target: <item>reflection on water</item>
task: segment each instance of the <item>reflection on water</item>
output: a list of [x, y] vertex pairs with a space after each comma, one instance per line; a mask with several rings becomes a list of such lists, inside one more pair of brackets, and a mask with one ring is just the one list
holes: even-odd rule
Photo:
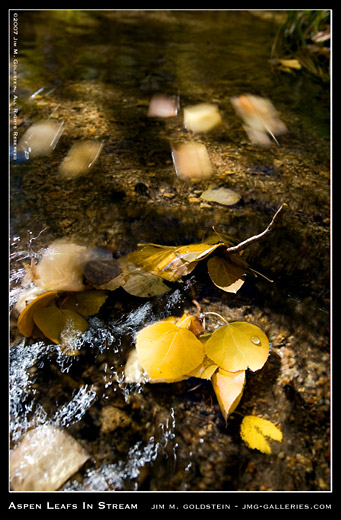
[[[189, 382], [175, 387], [170, 396], [168, 386], [124, 383], [123, 367], [138, 330], [148, 323], [182, 312], [195, 298], [205, 310], [220, 312], [231, 321], [245, 319], [259, 324], [269, 336], [283, 362], [282, 385], [293, 385], [307, 399], [304, 374], [314, 369], [320, 382], [315, 394], [308, 393], [323, 420], [327, 401], [328, 364], [324, 356], [329, 349], [329, 90], [301, 70], [289, 74], [273, 70], [268, 59], [278, 23], [272, 18], [260, 18], [247, 11], [19, 11], [20, 57], [17, 73], [18, 101], [16, 117], [19, 139], [26, 135], [26, 148], [36, 139], [32, 131], [44, 122], [42, 151], [11, 162], [11, 255], [10, 278], [11, 333], [10, 398], [12, 447], [16, 445], [27, 431], [46, 423], [66, 429], [92, 454], [89, 462], [63, 486], [63, 491], [156, 489], [187, 490], [249, 489], [250, 483], [240, 474], [238, 446], [222, 424], [207, 386]], [[13, 306], [28, 288], [21, 287], [29, 264], [39, 261], [53, 241], [66, 238], [85, 248], [104, 247], [117, 258], [133, 250], [138, 243], [183, 244], [200, 241], [216, 227], [220, 233], [227, 233], [241, 240], [263, 231], [283, 201], [290, 209], [269, 240], [252, 245], [245, 255], [253, 267], [276, 281], [272, 284], [261, 279], [247, 280], [237, 295], [224, 295], [207, 282], [207, 270], [200, 267], [167, 295], [146, 301], [114, 291], [99, 315], [89, 318], [90, 328], [76, 341], [80, 356], [64, 356], [58, 345], [50, 345], [39, 338], [22, 338], [17, 332]], [[267, 148], [252, 145], [230, 100], [245, 93], [272, 100], [288, 132]], [[191, 173], [177, 177], [178, 163], [173, 152], [190, 144], [205, 152], [205, 163], [210, 171], [191, 183]], [[184, 108], [195, 106], [213, 107], [220, 124], [196, 134], [184, 124]], [[130, 428], [103, 433], [101, 412], [107, 405], [124, 412], [131, 420]], [[256, 409], [259, 414], [272, 410], [284, 423], [291, 420], [286, 399], [277, 386], [265, 408]], [[202, 199], [201, 194], [210, 188], [235, 191], [241, 196], [231, 207]], [[285, 485], [279, 478], [273, 486], [290, 486], [296, 490], [322, 488], [323, 484], [297, 482], [285, 465]], [[321, 453], [322, 448], [304, 447], [300, 436], [290, 439], [304, 452]], [[73, 153], [72, 173], [64, 178], [59, 169]], [[315, 460], [322, 481], [327, 480], [322, 459]], [[164, 103], [149, 113], [151, 99]], [[246, 398], [243, 413], [250, 413]], [[86, 142], [95, 148], [80, 149]], [[52, 142], [46, 131], [53, 131]]]

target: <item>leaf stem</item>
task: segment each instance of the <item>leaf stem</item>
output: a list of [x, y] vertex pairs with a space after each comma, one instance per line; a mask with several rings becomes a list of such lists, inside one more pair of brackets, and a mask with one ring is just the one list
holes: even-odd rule
[[205, 312], [205, 314], [204, 312], [205, 316], [210, 315], [214, 315], [218, 317], [227, 324], [228, 324], [228, 323], [225, 318], [224, 318], [219, 314], [215, 312]]
[[270, 223], [264, 231], [257, 235], [250, 237], [247, 239], [234, 246], [228, 247], [225, 251], [229, 253], [234, 253], [239, 252], [244, 249], [251, 244], [264, 238], [271, 232], [274, 226], [276, 221], [282, 212], [287, 209], [288, 205], [285, 203], [283, 203], [278, 210], [277, 210]]

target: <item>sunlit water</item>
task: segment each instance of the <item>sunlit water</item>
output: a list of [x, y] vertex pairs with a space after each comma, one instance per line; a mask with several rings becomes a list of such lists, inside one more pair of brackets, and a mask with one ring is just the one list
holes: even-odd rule
[[[26, 272], [24, 265], [39, 260], [51, 240], [65, 236], [92, 246], [113, 247], [118, 255], [131, 251], [138, 242], [187, 243], [198, 241], [199, 232], [209, 233], [213, 224], [221, 226], [221, 230], [244, 238], [263, 230], [280, 204], [287, 200], [292, 212], [285, 224], [267, 245], [256, 247], [250, 254], [260, 269], [278, 282], [273, 291], [269, 285], [244, 290], [240, 301], [268, 307], [280, 323], [291, 319], [291, 331], [306, 326], [311, 344], [325, 345], [324, 336], [328, 337], [328, 244], [329, 188], [325, 173], [328, 167], [328, 101], [323, 86], [305, 76], [283, 76], [279, 78], [266, 66], [275, 26], [246, 13], [241, 17], [234, 13], [149, 13], [140, 20], [137, 13], [91, 12], [54, 11], [50, 13], [20, 14], [21, 58], [19, 71], [22, 105], [23, 129], [43, 117], [67, 118], [66, 133], [53, 153], [42, 159], [12, 163], [11, 178], [11, 232], [10, 309], [27, 288], [20, 287]], [[90, 327], [77, 341], [76, 348], [87, 352], [85, 357], [64, 356], [59, 347], [42, 340], [24, 339], [15, 334], [10, 352], [10, 430], [12, 445], [16, 445], [27, 430], [45, 423], [76, 431], [88, 413], [100, 402], [110, 402], [114, 393], [127, 404], [132, 394], [144, 394], [144, 384], [125, 384], [123, 372], [125, 359], [137, 333], [145, 324], [181, 313], [192, 297], [192, 288], [200, 280], [200, 296], [211, 298], [213, 289], [202, 289], [202, 274], [188, 280], [159, 301], [123, 302], [121, 309], [88, 319]], [[156, 199], [156, 209], [143, 198], [148, 190], [153, 194], [169, 188], [181, 195], [194, 190], [175, 178], [166, 134], [173, 137], [184, 131], [180, 123], [149, 123], [144, 114], [152, 93], [159, 91], [179, 95], [183, 105], [206, 101], [218, 104], [229, 122], [227, 133], [198, 138], [209, 146], [217, 161], [218, 185], [228, 185], [243, 192], [242, 202], [230, 211], [225, 208], [199, 209], [199, 205], [165, 206], [164, 199]], [[85, 468], [82, 480], [69, 480], [62, 489], [66, 491], [139, 489], [138, 477], [144, 468], [159, 459], [171, 457], [175, 468], [179, 449], [176, 433], [177, 411], [171, 405], [148, 440], [132, 438], [132, 444], [119, 461], [97, 465], [94, 460]], [[253, 92], [271, 98], [282, 113], [291, 131], [279, 146], [268, 150], [251, 148], [240, 125], [234, 117], [229, 98], [244, 92]], [[74, 139], [86, 139], [90, 134], [103, 141], [102, 164], [94, 176], [66, 183], [57, 177], [56, 171]], [[50, 364], [55, 365], [62, 376], [74, 378], [76, 387], [61, 396], [45, 378], [51, 375]], [[189, 447], [181, 467], [189, 475], [195, 465], [193, 451]], [[93, 382], [79, 374], [94, 367], [100, 379]], [[52, 397], [38, 392], [44, 386], [56, 392]], [[128, 198], [124, 191], [141, 195], [143, 201]], [[256, 346], [260, 338], [252, 336], [251, 340]], [[224, 175], [231, 168], [235, 175]]]

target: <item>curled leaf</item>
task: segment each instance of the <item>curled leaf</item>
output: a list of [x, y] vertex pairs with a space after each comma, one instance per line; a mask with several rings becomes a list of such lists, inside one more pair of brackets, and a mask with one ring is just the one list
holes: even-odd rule
[[155, 244], [145, 244], [128, 256], [129, 260], [139, 267], [148, 272], [172, 282], [192, 272], [196, 266], [198, 261], [202, 260], [223, 244], [219, 243], [211, 244], [199, 243], [176, 247], [174, 246], [163, 246]]
[[265, 438], [268, 437], [281, 443], [283, 436], [281, 430], [270, 421], [256, 416], [245, 416], [241, 424], [240, 433], [242, 438], [251, 449], [256, 449], [266, 454], [271, 454], [271, 447]]
[[232, 372], [249, 369], [255, 371], [262, 368], [268, 357], [269, 353], [269, 342], [267, 337], [259, 327], [245, 322], [233, 322], [216, 329], [205, 345], [205, 354], [223, 369]]
[[228, 258], [224, 258], [215, 256], [208, 260], [208, 272], [211, 279], [214, 284], [219, 288], [225, 291], [225, 292], [236, 293], [244, 283], [242, 276], [246, 273], [243, 267], [234, 263], [233, 261]]
[[169, 321], [158, 322], [144, 328], [137, 334], [136, 341], [136, 348], [140, 364], [147, 373], [153, 379], [174, 379], [189, 373], [201, 364], [204, 358], [204, 351], [203, 346], [193, 333], [186, 329], [181, 328]]
[[57, 297], [57, 293], [53, 291], [47, 292], [39, 296], [33, 300], [23, 309], [18, 318], [18, 322], [17, 323], [19, 332], [26, 337], [30, 337], [32, 335], [34, 324], [33, 316], [36, 311], [47, 306]]
[[228, 417], [236, 408], [242, 396], [245, 383], [245, 371], [230, 372], [220, 369], [213, 374], [212, 381], [213, 388], [217, 397], [219, 405], [225, 421], [226, 421]]

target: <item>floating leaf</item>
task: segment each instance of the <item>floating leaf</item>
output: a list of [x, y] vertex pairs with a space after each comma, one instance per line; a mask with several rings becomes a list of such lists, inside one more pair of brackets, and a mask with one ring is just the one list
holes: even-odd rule
[[10, 456], [10, 472], [11, 486], [14, 491], [56, 491], [82, 466], [89, 457], [88, 453], [84, 449], [76, 440], [64, 431], [51, 425], [46, 424], [37, 427], [25, 433], [19, 445], [12, 450]]
[[226, 421], [228, 417], [236, 408], [242, 396], [243, 390], [245, 383], [245, 371], [230, 372], [220, 369], [213, 374], [212, 381], [213, 388], [217, 397], [219, 405], [225, 420]]
[[139, 360], [144, 369], [152, 379], [174, 379], [189, 373], [201, 364], [204, 358], [204, 350], [202, 344], [193, 333], [186, 329], [180, 328], [175, 324], [167, 321], [165, 322], [158, 322], [143, 329], [137, 334], [136, 341], [136, 347]]
[[18, 144], [18, 152], [24, 152], [26, 158], [48, 155], [56, 146], [62, 133], [64, 122], [60, 123], [49, 121], [43, 121], [45, 122], [36, 123], [29, 127], [20, 140]]
[[123, 289], [128, 293], [134, 296], [147, 298], [156, 296], [160, 296], [166, 293], [170, 290], [170, 287], [165, 284], [160, 277], [156, 276], [152, 273], [146, 272], [138, 268], [134, 264], [130, 264], [131, 268], [129, 276], [126, 281], [122, 285]]
[[275, 108], [271, 101], [261, 97], [248, 94], [244, 94], [238, 97], [232, 97], [231, 102], [237, 113], [243, 120], [245, 124], [244, 128], [248, 135], [252, 143], [260, 145], [268, 145], [272, 143], [267, 134], [269, 134], [277, 144], [276, 136], [281, 135], [287, 132], [287, 126], [281, 121]]
[[240, 200], [241, 196], [240, 194], [234, 191], [227, 188], [222, 187], [220, 188], [214, 188], [206, 190], [201, 194], [200, 198], [207, 201], [219, 203], [219, 204], [228, 206], [236, 204]]
[[211, 379], [213, 375], [218, 368], [218, 366], [211, 361], [206, 355], [201, 365], [188, 374], [192, 377], [194, 377], [202, 379], [207, 379], [207, 380]]
[[262, 330], [257, 326], [244, 322], [232, 322], [217, 329], [206, 343], [205, 348], [206, 355], [222, 368], [228, 371], [234, 372], [250, 368], [253, 372], [261, 368], [268, 358], [269, 352], [269, 343], [268, 339]]
[[244, 281], [241, 277], [245, 274], [245, 270], [242, 266], [238, 265], [228, 258], [214, 256], [208, 260], [208, 272], [211, 279], [214, 284], [219, 288], [225, 291], [225, 292], [236, 293], [240, 288], [243, 285]]
[[26, 337], [30, 337], [33, 331], [34, 325], [33, 315], [37, 310], [47, 306], [57, 297], [57, 293], [52, 291], [51, 292], [47, 292], [39, 296], [30, 302], [22, 311], [19, 316], [17, 324], [19, 332]]
[[179, 105], [179, 96], [168, 96], [161, 94], [155, 94], [152, 98], [149, 105], [148, 112], [148, 117], [160, 117], [165, 118], [172, 117], [176, 116], [178, 111]]
[[45, 251], [42, 258], [36, 267], [36, 271], [37, 279], [34, 281], [37, 286], [42, 287], [47, 291], [80, 291], [84, 289], [83, 278], [83, 270], [91, 251], [88, 247], [82, 246], [61, 239], [53, 242], [49, 246]]
[[192, 272], [199, 260], [203, 260], [217, 248], [221, 246], [221, 243], [212, 244], [198, 243], [178, 247], [174, 246], [163, 246], [155, 244], [145, 244], [128, 256], [129, 260], [144, 270], [169, 281], [173, 282], [186, 275]]
[[76, 142], [71, 148], [69, 152], [62, 162], [59, 168], [61, 175], [65, 178], [72, 179], [86, 173], [91, 169], [98, 158], [102, 149], [103, 145], [102, 143], [95, 141], [88, 140], [83, 142]]
[[33, 316], [34, 322], [46, 337], [58, 345], [62, 341], [61, 334], [66, 334], [69, 330], [73, 331], [73, 336], [83, 333], [88, 329], [89, 325], [85, 319], [79, 314], [71, 310], [58, 308], [55, 304], [50, 305], [50, 306], [38, 309]]
[[279, 59], [278, 61], [280, 65], [281, 65], [286, 68], [293, 69], [298, 69], [298, 70], [302, 68], [301, 64], [298, 59]]
[[106, 300], [107, 296], [106, 292], [102, 290], [91, 290], [82, 292], [69, 295], [65, 301], [62, 306], [64, 310], [71, 310], [78, 313], [82, 314], [84, 316], [90, 316], [98, 313], [100, 309]]
[[211, 130], [222, 123], [222, 119], [219, 110], [217, 106], [213, 104], [201, 103], [196, 105], [190, 106], [184, 108], [184, 124], [186, 128], [194, 132], [207, 132]]
[[214, 171], [205, 145], [201, 143], [191, 142], [192, 143], [172, 144], [172, 158], [177, 176], [184, 180], [196, 182], [209, 178], [213, 175]]
[[255, 449], [267, 454], [271, 454], [271, 447], [265, 438], [268, 437], [281, 443], [283, 437], [281, 430], [274, 425], [271, 421], [255, 416], [245, 416], [241, 424], [240, 433], [242, 438], [250, 448]]

